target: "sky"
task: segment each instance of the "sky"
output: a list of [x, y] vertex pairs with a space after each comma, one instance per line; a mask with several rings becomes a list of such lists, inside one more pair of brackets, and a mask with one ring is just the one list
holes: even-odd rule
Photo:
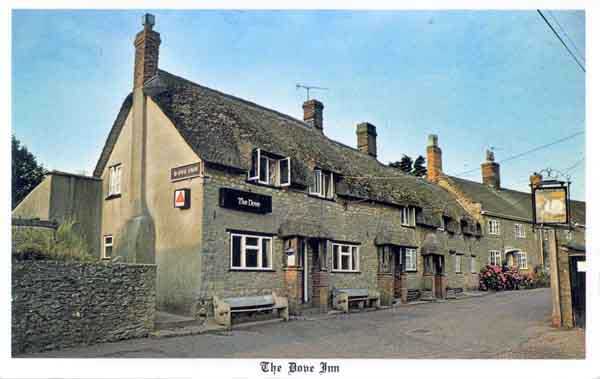
[[[367, 121], [377, 126], [378, 159], [384, 163], [399, 160], [404, 153], [414, 158], [425, 153], [428, 134], [437, 134], [443, 153], [443, 172], [481, 182], [480, 164], [491, 147], [501, 165], [501, 186], [528, 192], [529, 174], [545, 169], [569, 171], [573, 199], [585, 200], [585, 134], [578, 135], [565, 141], [506, 162], [502, 160], [585, 130], [585, 75], [536, 11], [152, 11], [156, 16], [155, 30], [161, 33], [160, 68], [203, 85], [228, 93], [301, 119], [306, 92], [296, 88], [297, 83], [328, 88], [310, 94], [324, 103], [324, 134], [349, 146], [356, 146], [355, 125]], [[132, 39], [141, 28], [142, 10], [102, 11], [83, 10], [67, 11], [14, 10], [12, 16], [12, 132], [49, 169], [91, 174], [122, 102], [132, 88], [134, 48]], [[585, 57], [585, 13], [581, 11], [544, 11], [546, 16], [577, 57]]]

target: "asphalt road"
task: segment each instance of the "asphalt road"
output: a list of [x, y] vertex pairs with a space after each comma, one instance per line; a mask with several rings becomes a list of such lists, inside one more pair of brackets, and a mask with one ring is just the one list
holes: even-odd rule
[[[190, 357], [213, 358], [229, 357], [248, 358], [252, 357], [297, 358], [508, 358], [544, 358], [545, 348], [536, 344], [540, 348], [523, 350], [528, 341], [541, 338], [545, 334], [553, 331], [547, 326], [551, 312], [550, 289], [531, 290], [507, 292], [447, 302], [402, 306], [384, 310], [340, 315], [328, 319], [300, 320], [245, 327], [218, 334], [207, 334], [157, 339], [138, 339], [28, 355], [28, 357], [124, 357], [181, 358]], [[553, 351], [551, 358], [560, 358], [562, 353]], [[579, 357], [575, 354], [565, 354], [566, 358]]]

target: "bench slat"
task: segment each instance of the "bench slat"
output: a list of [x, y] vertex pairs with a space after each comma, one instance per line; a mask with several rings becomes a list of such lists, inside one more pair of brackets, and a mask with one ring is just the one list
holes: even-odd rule
[[270, 306], [274, 304], [273, 296], [269, 295], [262, 296], [242, 297], [230, 298], [226, 298], [222, 300], [228, 304], [233, 308], [253, 307]]

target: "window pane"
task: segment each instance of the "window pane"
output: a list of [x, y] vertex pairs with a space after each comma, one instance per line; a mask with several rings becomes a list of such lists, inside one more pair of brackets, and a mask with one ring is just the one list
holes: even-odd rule
[[357, 270], [358, 268], [358, 259], [359, 259], [358, 255], [358, 251], [357, 247], [352, 247], [352, 262], [351, 260], [352, 265], [351, 269], [353, 270]]
[[256, 237], [246, 237], [246, 246], [253, 246], [258, 247], [258, 238]]
[[269, 163], [267, 158], [262, 156], [260, 158], [260, 167], [259, 180], [263, 182], [268, 182], [268, 175]]
[[251, 165], [251, 167], [249, 173], [249, 178], [256, 178], [258, 175], [258, 151], [260, 150], [254, 150], [252, 154]]
[[339, 253], [339, 246], [337, 245], [333, 245], [333, 269], [337, 270], [338, 269], [339, 269], [338, 265]]
[[112, 256], [112, 246], [106, 246], [105, 249], [105, 257], [107, 258], [111, 258]]
[[270, 264], [271, 240], [266, 238], [262, 240], [262, 267], [265, 268], [270, 268]]
[[251, 268], [257, 268], [258, 266], [258, 250], [254, 249], [248, 249], [247, 247], [246, 252], [246, 267]]
[[321, 191], [321, 171], [317, 170], [314, 173], [315, 193], [320, 193]]
[[285, 185], [289, 184], [290, 180], [290, 175], [289, 158], [279, 160], [280, 164], [280, 184]]
[[241, 265], [241, 237], [239, 236], [233, 236], [232, 239], [232, 267], [240, 267]]
[[323, 182], [323, 186], [321, 195], [327, 197], [329, 197], [330, 185], [330, 175], [322, 175]]
[[274, 184], [278, 182], [277, 179], [277, 162], [274, 160], [269, 159], [268, 161], [269, 167], [269, 179], [268, 183], [270, 184]]
[[350, 269], [349, 260], [350, 256], [348, 255], [342, 255], [341, 258], [341, 269], [344, 270], [348, 270]]

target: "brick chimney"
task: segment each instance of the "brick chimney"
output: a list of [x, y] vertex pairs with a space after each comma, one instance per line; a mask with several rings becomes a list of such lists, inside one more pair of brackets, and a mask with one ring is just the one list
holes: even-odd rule
[[323, 133], [323, 113], [324, 105], [320, 101], [313, 99], [303, 102], [304, 121], [322, 133]]
[[533, 188], [538, 186], [541, 182], [543, 178], [542, 175], [536, 172], [534, 172], [530, 177], [530, 186]]
[[134, 89], [142, 87], [146, 81], [156, 75], [158, 71], [159, 49], [161, 41], [160, 34], [154, 31], [153, 27], [155, 23], [155, 17], [150, 14], [145, 14], [142, 19], [143, 30], [137, 34], [134, 42], [135, 50], [134, 79]]
[[493, 151], [486, 150], [486, 161], [481, 164], [482, 176], [482, 181], [483, 183], [496, 189], [500, 189], [500, 165], [494, 161], [494, 155]]
[[356, 131], [357, 139], [357, 149], [364, 153], [372, 156], [377, 158], [377, 148], [376, 143], [377, 135], [375, 126], [367, 122], [364, 122], [357, 125]]
[[428, 135], [427, 156], [427, 180], [433, 182], [437, 182], [439, 178], [443, 173], [442, 166], [442, 150], [438, 146], [438, 136], [434, 134]]

